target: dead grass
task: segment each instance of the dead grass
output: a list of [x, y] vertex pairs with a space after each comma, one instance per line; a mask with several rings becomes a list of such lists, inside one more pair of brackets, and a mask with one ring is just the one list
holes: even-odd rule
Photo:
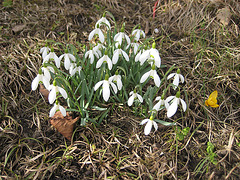
[[[0, 178], [5, 179], [11, 178], [16, 179], [112, 179], [239, 179], [240, 167], [239, 163], [240, 151], [240, 133], [239, 129], [240, 107], [240, 75], [239, 18], [240, 6], [236, 0], [226, 1], [194, 1], [189, 0], [181, 1], [159, 1], [156, 12], [156, 18], [152, 20], [152, 9], [155, 1], [110, 1], [106, 0], [98, 1], [73, 1], [14, 1], [13, 6], [8, 8], [1, 7], [0, 54], [0, 94], [1, 98], [0, 109], [1, 113], [0, 126]], [[114, 110], [107, 122], [103, 122], [100, 127], [90, 124], [85, 127], [77, 126], [72, 141], [68, 141], [50, 127], [48, 120], [49, 107], [37, 92], [31, 92], [30, 85], [41, 63], [39, 48], [44, 45], [46, 38], [63, 43], [72, 43], [77, 46], [86, 41], [87, 32], [91, 30], [93, 25], [104, 10], [109, 10], [120, 24], [127, 22], [127, 32], [139, 22], [149, 36], [157, 37], [157, 43], [163, 63], [169, 67], [177, 63], [186, 78], [185, 91], [188, 103], [188, 111], [185, 115], [178, 114], [178, 125], [182, 128], [189, 127], [190, 131], [182, 141], [178, 140], [175, 128], [159, 126], [159, 130], [149, 136], [144, 136], [139, 123], [142, 117], [133, 117], [130, 111]], [[224, 27], [216, 17], [218, 10], [227, 6], [231, 12], [231, 19], [228, 25]], [[205, 107], [204, 102], [209, 94], [214, 90], [218, 90], [219, 96], [218, 101], [220, 106], [216, 109]], [[212, 163], [206, 149], [208, 142], [213, 142], [216, 164]], [[23, 24], [25, 28], [16, 31], [16, 26]], [[159, 28], [159, 34], [153, 33], [155, 28]], [[163, 115], [159, 114], [159, 118], [166, 119]], [[11, 31], [15, 27], [15, 32]]]

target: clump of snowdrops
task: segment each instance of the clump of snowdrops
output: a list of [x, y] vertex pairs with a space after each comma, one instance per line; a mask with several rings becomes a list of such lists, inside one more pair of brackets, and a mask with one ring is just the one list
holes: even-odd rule
[[[147, 135], [151, 132], [152, 126], [157, 130], [159, 123], [166, 125], [173, 125], [176, 123], [163, 121], [155, 118], [157, 113], [167, 112], [167, 117], [171, 118], [177, 111], [180, 104], [184, 112], [188, 108], [185, 102], [181, 97], [179, 83], [184, 83], [184, 77], [180, 74], [180, 70], [173, 66], [164, 74], [160, 74], [161, 63], [161, 59], [155, 42], [152, 38], [146, 39], [144, 32], [139, 25], [135, 26], [130, 35], [125, 32], [125, 23], [119, 30], [116, 26], [112, 27], [109, 21], [106, 17], [106, 13], [104, 13], [102, 18], [95, 23], [95, 29], [90, 33], [88, 38], [89, 42], [85, 47], [85, 51], [80, 53], [84, 54], [79, 56], [79, 51], [72, 45], [68, 45], [59, 51], [63, 53], [57, 55], [54, 51], [54, 44], [41, 48], [40, 53], [42, 54], [43, 62], [36, 77], [32, 82], [32, 90], [37, 90], [38, 84], [42, 83], [50, 92], [48, 97], [49, 103], [53, 105], [48, 116], [53, 117], [56, 111], [60, 111], [64, 117], [67, 111], [71, 111], [78, 112], [81, 118], [81, 125], [85, 125], [89, 121], [96, 123], [100, 123], [108, 114], [112, 106], [129, 106], [133, 111], [137, 111], [146, 118], [140, 122], [141, 125], [146, 124], [143, 134]], [[167, 96], [171, 88], [176, 91], [174, 95]], [[91, 112], [95, 111], [102, 112], [97, 115], [91, 116]], [[66, 103], [60, 105], [60, 98], [66, 99]], [[115, 22], [114, 17], [108, 12], [110, 19]]]

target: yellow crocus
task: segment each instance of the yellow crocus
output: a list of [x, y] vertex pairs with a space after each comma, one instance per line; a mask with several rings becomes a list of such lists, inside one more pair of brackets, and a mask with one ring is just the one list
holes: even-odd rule
[[217, 104], [217, 97], [218, 93], [219, 92], [215, 91], [211, 93], [209, 97], [205, 102], [206, 106], [210, 106], [216, 108], [220, 106]]

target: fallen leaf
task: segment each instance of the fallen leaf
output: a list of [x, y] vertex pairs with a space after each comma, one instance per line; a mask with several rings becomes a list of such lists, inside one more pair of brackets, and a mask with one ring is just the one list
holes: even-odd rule
[[49, 90], [47, 90], [41, 83], [40, 86], [40, 90], [39, 90], [42, 95], [47, 102], [48, 100]]
[[66, 138], [67, 138], [70, 142], [72, 137], [74, 126], [76, 122], [79, 118], [80, 117], [78, 117], [74, 119], [73, 120], [72, 115], [71, 117], [67, 111], [67, 115], [64, 117], [60, 111], [57, 111], [53, 117], [51, 118], [50, 119], [51, 126], [52, 124], [57, 130], [59, 132]]
[[223, 8], [218, 10], [217, 13], [216, 18], [217, 16], [217, 18], [220, 22], [221, 23], [225, 26], [227, 26], [229, 24], [231, 17], [231, 12], [229, 7], [227, 6]]
[[15, 33], [17, 33], [23, 30], [26, 26], [26, 24], [20, 24], [22, 25], [17, 25], [12, 28], [12, 31]]

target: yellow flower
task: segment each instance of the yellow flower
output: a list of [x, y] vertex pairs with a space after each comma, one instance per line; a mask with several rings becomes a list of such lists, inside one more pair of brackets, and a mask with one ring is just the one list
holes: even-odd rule
[[218, 93], [219, 92], [215, 91], [211, 93], [209, 97], [205, 102], [206, 106], [210, 106], [215, 108], [220, 106], [217, 104], [217, 97]]

